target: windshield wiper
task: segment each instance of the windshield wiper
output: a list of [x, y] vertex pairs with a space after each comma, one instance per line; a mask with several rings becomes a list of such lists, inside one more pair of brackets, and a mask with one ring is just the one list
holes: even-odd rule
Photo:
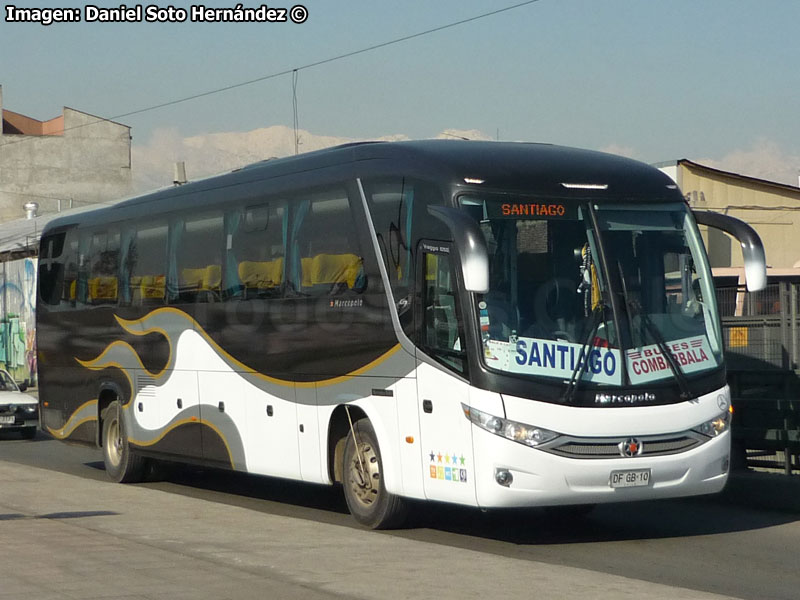
[[639, 303], [640, 302], [628, 298], [626, 303], [632, 316], [638, 315], [642, 323], [650, 333], [663, 356], [674, 375], [680, 389], [680, 398], [688, 401], [691, 397], [691, 393], [688, 381], [683, 371], [668, 348], [667, 344], [661, 333], [652, 321], [647, 313]]
[[579, 383], [585, 372], [589, 361], [589, 353], [600, 326], [600, 324], [604, 321], [605, 305], [601, 303], [595, 307], [593, 314], [593, 319], [589, 334], [582, 346], [578, 355], [578, 359], [574, 368], [570, 379], [567, 384], [567, 388], [561, 398], [561, 403], [571, 403]]

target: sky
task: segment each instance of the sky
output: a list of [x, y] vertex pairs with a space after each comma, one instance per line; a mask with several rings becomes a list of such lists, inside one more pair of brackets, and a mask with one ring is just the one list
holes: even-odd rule
[[[132, 126], [134, 167], [172, 160], [191, 145], [196, 158], [208, 147], [206, 171], [214, 166], [215, 139], [252, 145], [252, 132], [294, 126], [292, 74], [267, 77], [297, 68], [296, 94], [298, 123], [308, 150], [317, 135], [326, 139], [431, 138], [447, 130], [490, 139], [536, 141], [610, 151], [652, 163], [687, 158], [742, 173], [797, 185], [800, 168], [800, 1], [792, 0], [543, 0], [377, 49], [306, 68], [313, 64], [517, 4], [523, 0], [405, 0], [401, 2], [300, 0], [308, 11], [305, 23], [95, 23], [26, 24], [7, 21], [6, 2], [0, 20], [0, 76], [4, 108], [42, 120], [59, 116], [63, 105]], [[261, 78], [258, 82], [153, 110], [143, 109]], [[44, 0], [11, 3], [19, 8], [48, 8]], [[56, 6], [84, 9], [84, 0], [64, 0]], [[205, 7], [234, 8], [237, 2], [208, 2]], [[278, 0], [269, 7], [290, 9], [295, 4]], [[245, 1], [244, 7], [259, 7], [261, 2]], [[119, 7], [118, 3], [95, 3], [102, 7]]]

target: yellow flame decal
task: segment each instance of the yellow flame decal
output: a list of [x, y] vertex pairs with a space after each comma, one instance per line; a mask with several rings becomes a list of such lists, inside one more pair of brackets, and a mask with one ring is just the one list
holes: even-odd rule
[[156, 437], [150, 440], [144, 440], [129, 438], [129, 443], [142, 447], [152, 446], [158, 443], [172, 431], [183, 425], [190, 424], [199, 424], [210, 428], [219, 436], [225, 446], [228, 455], [231, 468], [235, 470], [234, 460], [227, 439], [217, 426], [210, 422], [202, 419], [190, 418], [174, 422], [170, 427], [165, 429]]
[[[139, 336], [155, 333], [160, 333], [166, 338], [170, 346], [170, 357], [165, 371], [172, 362], [174, 345], [169, 334], [163, 327], [147, 324], [163, 314], [171, 314], [177, 316], [186, 322], [186, 330], [190, 328], [199, 334], [213, 348], [216, 353], [240, 371], [254, 376], [266, 382], [283, 386], [292, 386], [308, 388], [328, 386], [343, 382], [367, 372], [374, 368], [399, 351], [401, 347], [399, 343], [371, 362], [345, 375], [317, 381], [305, 382], [298, 382], [271, 377], [263, 374], [236, 359], [219, 346], [191, 316], [175, 308], [165, 307], [153, 311], [141, 319], [135, 320], [126, 320], [115, 316], [120, 325], [129, 333]], [[154, 377], [160, 377], [163, 371]]]
[[[128, 380], [132, 393], [135, 388], [132, 374], [133, 370], [142, 370], [154, 379], [161, 379], [173, 366], [177, 336], [189, 329], [198, 333], [214, 351], [234, 369], [269, 383], [282, 386], [308, 388], [328, 386], [344, 382], [368, 372], [387, 360], [401, 349], [401, 344], [396, 344], [386, 352], [369, 363], [345, 375], [316, 381], [299, 382], [272, 377], [263, 374], [236, 359], [220, 347], [202, 327], [189, 315], [173, 307], [165, 307], [154, 310], [140, 319], [128, 320], [115, 315], [115, 319], [123, 329], [131, 335], [142, 336], [157, 333], [163, 336], [169, 345], [169, 357], [163, 369], [159, 373], [154, 373], [145, 368], [142, 359], [134, 348], [128, 343], [118, 340], [108, 345], [99, 356], [91, 360], [74, 359], [86, 369], [99, 370], [111, 367], [119, 368]], [[235, 468], [234, 459], [227, 439], [217, 426], [206, 420], [184, 419], [173, 424], [151, 440], [130, 439], [131, 443], [143, 447], [155, 445], [176, 428], [189, 423], [198, 423], [212, 429], [224, 443], [232, 468]], [[81, 412], [98, 403], [95, 399], [82, 405], [70, 417], [64, 427], [58, 430], [47, 429], [56, 437], [62, 439], [69, 436], [77, 427], [86, 422], [97, 421], [97, 413], [79, 418]], [[122, 408], [127, 411], [131, 406], [132, 397]]]
[[59, 429], [52, 429], [50, 426], [46, 427], [49, 433], [58, 439], [64, 439], [68, 437], [81, 425], [88, 422], [97, 421], [96, 411], [92, 414], [79, 418], [80, 413], [89, 408], [96, 407], [97, 403], [97, 399], [93, 399], [83, 404], [71, 414], [64, 426]]

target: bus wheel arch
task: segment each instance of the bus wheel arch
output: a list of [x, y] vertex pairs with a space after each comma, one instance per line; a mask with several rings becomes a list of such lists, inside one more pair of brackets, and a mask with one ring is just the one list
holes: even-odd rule
[[[343, 483], [343, 465], [345, 444], [350, 433], [350, 419], [355, 423], [357, 420], [369, 418], [361, 408], [354, 406], [339, 405], [334, 410], [329, 421], [328, 430], [328, 473], [332, 481]], [[351, 417], [348, 419], [348, 409]]]

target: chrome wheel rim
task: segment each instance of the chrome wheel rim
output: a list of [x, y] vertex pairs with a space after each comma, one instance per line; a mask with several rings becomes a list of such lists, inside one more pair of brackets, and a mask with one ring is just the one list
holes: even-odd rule
[[108, 433], [108, 438], [106, 446], [107, 457], [108, 457], [110, 463], [115, 466], [119, 465], [121, 461], [123, 448], [123, 441], [121, 435], [121, 431], [118, 419], [114, 418], [109, 424]]
[[380, 474], [378, 455], [372, 444], [360, 443], [349, 464], [349, 484], [354, 498], [363, 506], [370, 506], [377, 500], [379, 492]]

